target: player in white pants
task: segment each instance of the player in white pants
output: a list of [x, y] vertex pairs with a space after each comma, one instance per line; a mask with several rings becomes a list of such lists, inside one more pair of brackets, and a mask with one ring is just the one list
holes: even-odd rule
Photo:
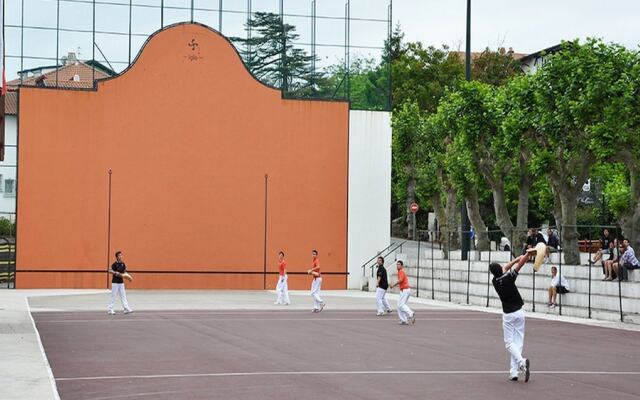
[[278, 282], [276, 288], [277, 296], [276, 305], [290, 305], [290, 300], [288, 292], [288, 283], [287, 285], [288, 277], [286, 271], [286, 266], [287, 264], [284, 258], [285, 256], [283, 251], [278, 252], [279, 269], [279, 273]]
[[377, 262], [377, 278], [376, 293], [377, 311], [377, 315], [380, 316], [385, 315], [385, 313], [391, 313], [391, 307], [386, 297], [386, 292], [389, 286], [387, 272], [384, 266], [384, 257], [378, 257]]
[[312, 310], [313, 313], [321, 312], [325, 306], [324, 302], [320, 295], [322, 280], [320, 269], [320, 265], [317, 250], [313, 250], [312, 253], [313, 258], [312, 263], [312, 268], [307, 271], [307, 273], [313, 276], [313, 279], [311, 287], [311, 295], [314, 302], [314, 306]]
[[112, 287], [109, 304], [108, 305], [108, 315], [114, 315], [115, 311], [113, 309], [116, 297], [119, 297], [125, 314], [128, 314], [134, 311], [129, 306], [126, 296], [124, 281], [122, 276], [126, 271], [126, 266], [123, 260], [123, 256], [121, 251], [115, 252], [116, 260], [112, 265], [109, 273], [113, 275], [112, 280]]
[[398, 285], [401, 291], [397, 307], [401, 325], [407, 325], [410, 319], [412, 324], [415, 324], [415, 312], [410, 309], [407, 304], [411, 292], [408, 278], [404, 270], [403, 261], [399, 260], [397, 261], [398, 281], [389, 288], [393, 288]]
[[510, 355], [510, 380], [514, 381], [518, 381], [518, 373], [525, 373], [525, 382], [528, 382], [530, 377], [530, 360], [523, 357], [522, 355], [524, 343], [525, 327], [525, 316], [522, 308], [524, 303], [518, 290], [515, 284], [516, 279], [521, 268], [527, 261], [535, 249], [528, 249], [527, 253], [511, 261], [503, 267], [497, 263], [491, 263], [489, 268], [493, 276], [492, 283], [502, 303], [503, 313], [503, 334], [505, 347]]

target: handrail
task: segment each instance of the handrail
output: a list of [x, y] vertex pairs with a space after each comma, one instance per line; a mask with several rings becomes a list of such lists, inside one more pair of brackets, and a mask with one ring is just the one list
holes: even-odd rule
[[[362, 265], [363, 271], [363, 277], [366, 276], [366, 272], [364, 268], [366, 267], [366, 265], [375, 259], [379, 257], [386, 257], [397, 249], [402, 247], [407, 241], [408, 240], [402, 240], [404, 241], [391, 243], [391, 244], [381, 251], [378, 254]], [[373, 269], [375, 266], [375, 264], [370, 266], [372, 273], [372, 278], [373, 276]], [[396, 246], [392, 248], [391, 249], [392, 246]]]

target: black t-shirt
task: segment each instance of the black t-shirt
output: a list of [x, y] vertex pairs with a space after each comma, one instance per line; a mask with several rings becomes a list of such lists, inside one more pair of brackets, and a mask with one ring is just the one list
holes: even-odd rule
[[557, 249], [559, 248], [559, 240], [557, 236], [553, 233], [552, 234], [548, 236], [548, 246]]
[[609, 246], [612, 241], [610, 236], [604, 236], [604, 234], [601, 238], [602, 247], [600, 247], [604, 250], [610, 249], [609, 248]]
[[[112, 264], [111, 269], [118, 272], [122, 274], [122, 273], [126, 272], [126, 267], [125, 263], [116, 261]], [[119, 277], [114, 274], [112, 278], [112, 283], [123, 283], [123, 278]]]
[[537, 237], [532, 235], [528, 235], [526, 239], [526, 245], [528, 246], [535, 247], [535, 246], [537, 243]]
[[538, 232], [536, 235], [536, 239], [535, 244], [541, 243], [545, 243], [546, 245], [546, 242], [542, 233]]
[[378, 286], [383, 289], [387, 290], [389, 285], [388, 284], [387, 272], [384, 266], [378, 266], [377, 272], [377, 276], [381, 278], [380, 279]]
[[492, 283], [502, 303], [503, 312], [506, 314], [520, 310], [524, 304], [521, 296], [515, 284], [518, 273], [514, 270], [510, 270], [498, 278], [493, 277]]

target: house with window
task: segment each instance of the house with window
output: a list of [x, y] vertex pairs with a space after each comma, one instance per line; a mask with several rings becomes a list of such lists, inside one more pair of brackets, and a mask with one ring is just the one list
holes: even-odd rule
[[68, 56], [62, 57], [60, 65], [50, 65], [19, 71], [18, 78], [7, 82], [8, 91], [5, 98], [5, 160], [0, 162], [0, 217], [14, 221], [16, 211], [17, 171], [18, 123], [17, 119], [18, 109], [18, 89], [20, 85], [27, 86], [77, 88], [92, 88], [94, 80], [103, 79], [115, 75], [113, 70], [93, 60], [83, 61], [78, 60], [75, 53], [68, 53]]

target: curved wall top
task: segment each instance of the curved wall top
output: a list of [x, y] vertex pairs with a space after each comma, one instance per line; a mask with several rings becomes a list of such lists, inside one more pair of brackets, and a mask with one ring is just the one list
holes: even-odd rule
[[[223, 36], [199, 24], [179, 24], [160, 31], [151, 37], [132, 66], [119, 76], [99, 82], [96, 91], [55, 90], [24, 87], [20, 89], [19, 134], [17, 271], [21, 287], [105, 287], [105, 274], [97, 274], [107, 265], [107, 252], [123, 249], [130, 269], [148, 272], [133, 283], [139, 287], [212, 287], [263, 288], [263, 276], [253, 272], [262, 271], [265, 255], [268, 271], [276, 270], [275, 254], [284, 248], [292, 270], [306, 270], [312, 248], [319, 248], [324, 271], [346, 272], [348, 133], [348, 103], [281, 99], [280, 91], [260, 83], [246, 69], [234, 47]], [[112, 169], [111, 216], [111, 247], [107, 249], [108, 228], [108, 171]], [[345, 287], [344, 276], [328, 276], [328, 287]], [[210, 272], [206, 274], [163, 274], [162, 271]], [[307, 286], [306, 276], [299, 278], [299, 285]], [[265, 211], [267, 216], [265, 253]]]

